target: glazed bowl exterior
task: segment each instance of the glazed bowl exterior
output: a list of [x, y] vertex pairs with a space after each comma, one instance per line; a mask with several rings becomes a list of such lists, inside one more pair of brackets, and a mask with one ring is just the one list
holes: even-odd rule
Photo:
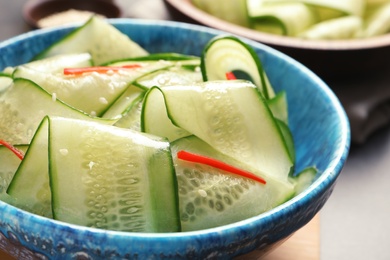
[[[325, 83], [304, 66], [285, 55], [265, 45], [250, 40], [242, 39], [254, 48], [262, 61], [266, 72], [276, 91], [286, 90], [289, 104], [289, 119], [296, 147], [296, 172], [308, 166], [316, 166], [319, 170], [318, 176], [312, 185], [294, 198], [266, 213], [232, 224], [200, 231], [176, 233], [135, 233], [101, 230], [73, 225], [37, 216], [16, 208], [0, 201], [0, 248], [15, 256], [30, 256], [42, 259], [157, 259], [161, 258], [176, 259], [227, 259], [256, 250], [260, 255], [269, 252], [307, 223], [318, 213], [331, 195], [348, 154], [350, 142], [350, 131], [347, 117], [338, 99]], [[224, 34], [220, 31], [200, 26], [174, 22], [124, 19], [110, 19], [116, 27], [150, 52], [175, 52], [196, 55], [200, 55], [205, 44], [215, 35]], [[56, 28], [37, 30], [18, 36], [0, 43], [0, 70], [8, 66], [14, 66], [28, 61], [36, 54], [73, 29], [70, 25]]]

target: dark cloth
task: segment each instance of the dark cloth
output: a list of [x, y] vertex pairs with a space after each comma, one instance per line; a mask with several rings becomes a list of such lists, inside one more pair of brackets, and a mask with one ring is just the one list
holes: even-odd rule
[[351, 138], [353, 143], [362, 144], [366, 142], [369, 137], [379, 129], [389, 124], [390, 124], [390, 68], [388, 70], [380, 73], [369, 75], [361, 75], [342, 80], [339, 80], [327, 83], [339, 98], [350, 120], [351, 132]]

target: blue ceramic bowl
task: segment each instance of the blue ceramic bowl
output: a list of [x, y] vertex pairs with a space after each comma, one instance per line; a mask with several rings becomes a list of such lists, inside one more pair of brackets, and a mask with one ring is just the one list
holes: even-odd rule
[[[297, 150], [297, 171], [314, 164], [320, 170], [320, 174], [313, 184], [296, 197], [268, 212], [233, 224], [205, 230], [193, 232], [152, 234], [132, 233], [108, 231], [71, 225], [31, 214], [0, 201], [0, 246], [14, 255], [38, 256], [42, 259], [129, 259], [155, 259], [159, 258], [186, 259], [231, 258], [257, 249], [260, 255], [274, 248], [313, 218], [323, 206], [331, 194], [349, 151], [350, 131], [346, 115], [339, 101], [326, 84], [310, 71], [296, 61], [273, 49], [249, 40], [245, 40], [254, 48], [262, 60], [266, 71], [276, 91], [284, 89], [288, 93], [290, 123]], [[195, 55], [200, 55], [202, 49], [208, 40], [221, 32], [216, 30], [198, 26], [169, 22], [122, 19], [113, 19], [112, 23], [150, 52], [176, 52]], [[18, 36], [0, 43], [0, 69], [29, 61], [36, 54], [74, 28], [62, 27], [60, 28], [38, 30]]]

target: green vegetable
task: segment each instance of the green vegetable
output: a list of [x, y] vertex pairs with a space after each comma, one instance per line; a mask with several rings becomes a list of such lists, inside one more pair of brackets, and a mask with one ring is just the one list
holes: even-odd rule
[[239, 23], [229, 17], [232, 12], [227, 12], [233, 8], [233, 4], [229, 1], [224, 3], [224, 8], [217, 8], [221, 5], [214, 1], [200, 0], [193, 0], [192, 3], [198, 8], [223, 20], [263, 32], [274, 34], [301, 38], [313, 40], [327, 40], [346, 39], [365, 38], [388, 33], [390, 29], [389, 23], [390, 19], [390, 3], [385, 0], [293, 0], [244, 0], [247, 7], [245, 13], [240, 12], [241, 20], [248, 20], [248, 23]]
[[114, 27], [110, 25], [103, 20], [96, 17], [93, 17], [82, 26], [55, 43], [47, 49], [37, 55], [35, 59], [40, 59], [53, 56], [60, 54], [81, 53], [87, 52], [91, 54], [94, 65], [100, 65], [110, 61], [125, 58], [143, 56], [149, 53]]
[[[1, 74], [0, 109], [2, 116], [0, 120], [0, 158], [4, 172], [0, 172], [0, 199], [38, 215], [89, 227], [136, 232], [172, 232], [204, 229], [235, 222], [263, 213], [283, 203], [306, 188], [316, 176], [316, 171], [308, 170], [294, 177], [295, 156], [294, 141], [288, 125], [288, 110], [286, 92], [275, 93], [255, 51], [243, 41], [231, 36], [221, 36], [210, 40], [200, 57], [171, 53], [148, 54], [110, 25], [92, 18], [89, 22], [51, 46], [39, 55], [44, 58], [10, 68]], [[117, 41], [119, 53], [114, 45], [110, 46], [112, 53], [95, 45], [101, 34], [97, 30], [98, 26]], [[11, 151], [4, 146], [21, 147], [26, 151], [21, 163], [14, 154], [10, 160]], [[80, 47], [86, 40], [91, 52]], [[126, 46], [131, 52], [122, 52]]]

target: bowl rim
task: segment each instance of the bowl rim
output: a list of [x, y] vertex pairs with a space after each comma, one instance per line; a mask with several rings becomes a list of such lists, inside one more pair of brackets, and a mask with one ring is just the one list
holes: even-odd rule
[[371, 49], [385, 47], [390, 45], [390, 34], [386, 34], [363, 39], [339, 40], [308, 40], [291, 37], [276, 35], [253, 30], [249, 28], [234, 24], [223, 20], [209, 14], [195, 7], [190, 0], [163, 0], [173, 8], [195, 21], [204, 25], [228, 32], [239, 35], [243, 37], [274, 46], [289, 48], [329, 51], [351, 51], [365, 49]]
[[[55, 220], [36, 215], [15, 207], [0, 200], [0, 210], [5, 213], [15, 216], [19, 216], [26, 221], [30, 220], [37, 224], [46, 224], [58, 227], [56, 228], [70, 229], [76, 232], [87, 232], [105, 236], [124, 238], [130, 238], [142, 240], [162, 240], [167, 238], [172, 239], [190, 239], [195, 236], [198, 237], [214, 235], [217, 236], [226, 235], [244, 230], [248, 231], [252, 229], [256, 226], [263, 223], [271, 223], [273, 219], [295, 209], [302, 207], [309, 201], [334, 185], [344, 165], [348, 155], [350, 144], [350, 130], [347, 116], [337, 97], [327, 85], [317, 76], [303, 65], [286, 55], [270, 47], [252, 40], [243, 38], [244, 41], [271, 54], [283, 59], [308, 75], [311, 79], [315, 80], [318, 86], [325, 94], [334, 105], [335, 112], [340, 119], [340, 129], [342, 133], [340, 136], [338, 148], [335, 151], [331, 162], [318, 179], [304, 191], [288, 201], [262, 214], [247, 219], [223, 226], [207, 229], [195, 231], [168, 233], [143, 233], [115, 231], [84, 227]], [[118, 18], [114, 19], [108, 19], [114, 26], [130, 24], [140, 26], [174, 27], [183, 30], [192, 30], [214, 34], [225, 34], [227, 33], [217, 29], [209, 28], [199, 25], [195, 25], [172, 21], [160, 21], [156, 24], [156, 20], [124, 18]], [[43, 35], [57, 30], [74, 28], [77, 25], [64, 25], [62, 26], [40, 29], [22, 34], [11, 38], [0, 43], [0, 51], [10, 45], [39, 35]]]

